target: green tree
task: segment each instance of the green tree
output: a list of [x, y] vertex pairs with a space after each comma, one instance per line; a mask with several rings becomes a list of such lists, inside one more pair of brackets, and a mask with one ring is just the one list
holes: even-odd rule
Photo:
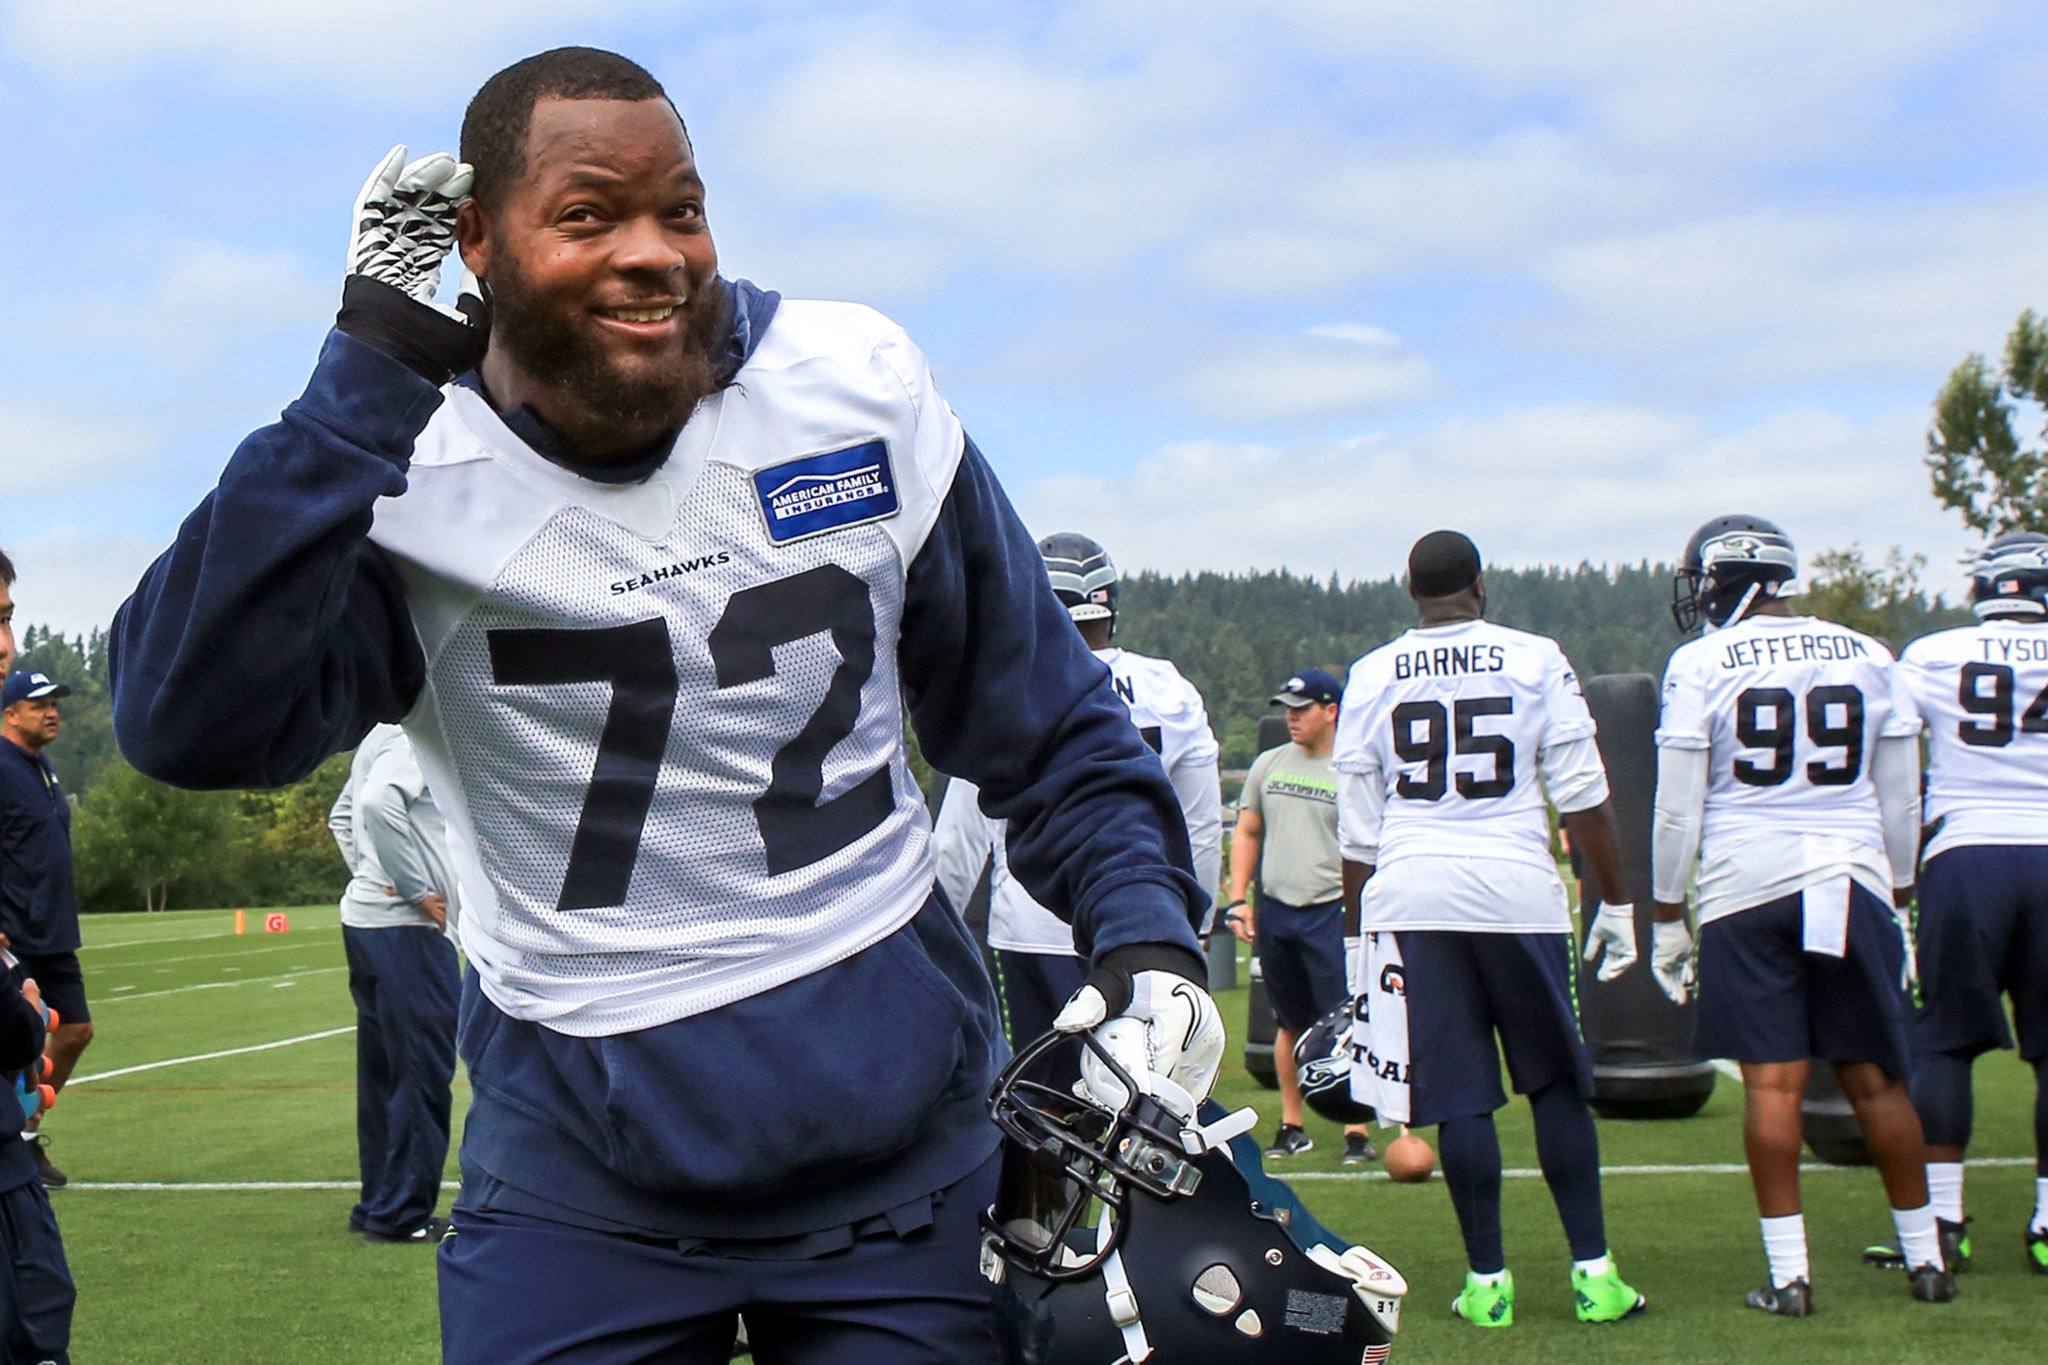
[[81, 804], [73, 825], [75, 869], [82, 907], [92, 909], [129, 908], [166, 909], [175, 893], [187, 904], [208, 898], [200, 892], [220, 886], [224, 874], [246, 865], [235, 792], [185, 792], [147, 778], [116, 759], [96, 782], [91, 801]]
[[1920, 573], [1927, 567], [1924, 555], [1906, 556], [1898, 546], [1889, 550], [1882, 564], [1871, 564], [1858, 544], [1822, 552], [1815, 556], [1813, 578], [1800, 603], [1801, 610], [1874, 636], [1889, 643], [1894, 650], [1928, 631], [1968, 621], [1968, 612], [1948, 606], [1940, 597], [1930, 598], [1920, 584]]
[[2007, 338], [2001, 373], [1994, 374], [1984, 355], [1972, 353], [1952, 372], [1936, 397], [1926, 459], [1934, 495], [1945, 506], [1959, 511], [1969, 527], [1990, 537], [2011, 530], [2048, 531], [2048, 451], [2024, 445], [2015, 430], [2016, 401], [2037, 405], [2048, 402], [2048, 324], [2029, 310], [2022, 313]]

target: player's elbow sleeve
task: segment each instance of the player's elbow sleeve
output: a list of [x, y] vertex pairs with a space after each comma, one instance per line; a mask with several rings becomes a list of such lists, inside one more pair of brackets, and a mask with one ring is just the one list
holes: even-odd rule
[[1659, 763], [1652, 823], [1652, 878], [1654, 899], [1667, 903], [1682, 903], [1701, 835], [1707, 774], [1707, 751], [1668, 747], [1659, 749]]

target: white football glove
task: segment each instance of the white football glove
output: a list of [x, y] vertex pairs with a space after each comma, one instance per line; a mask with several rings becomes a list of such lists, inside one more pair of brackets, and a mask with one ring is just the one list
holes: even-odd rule
[[[1054, 1020], [1054, 1029], [1065, 1034], [1091, 1031], [1098, 1044], [1130, 1075], [1140, 1090], [1189, 1122], [1213, 1088], [1225, 1048], [1224, 1029], [1216, 1005], [1204, 987], [1179, 972], [1141, 965], [1177, 951], [1150, 945], [1136, 945], [1108, 952]], [[1081, 1063], [1083, 1096], [1109, 1109], [1119, 1109], [1129, 1098], [1122, 1083], [1091, 1049], [1083, 1049]]]
[[1655, 922], [1653, 928], [1652, 971], [1658, 985], [1675, 1004], [1685, 1005], [1692, 989], [1692, 973], [1693, 937], [1685, 921], [1679, 920]]
[[468, 199], [473, 176], [471, 168], [444, 151], [409, 161], [404, 144], [393, 147], [366, 180], [356, 199], [347, 273], [364, 275], [404, 291], [420, 303], [435, 306], [441, 270], [455, 244], [457, 210]]
[[386, 353], [439, 384], [479, 363], [489, 334], [481, 288], [465, 269], [458, 303], [452, 308], [435, 301], [443, 267], [455, 245], [458, 209], [469, 199], [472, 169], [444, 152], [408, 161], [405, 145], [394, 146], [365, 181], [355, 200], [342, 307], [336, 327]]
[[1597, 980], [1604, 983], [1614, 980], [1635, 964], [1638, 958], [1634, 905], [1630, 904], [1604, 904], [1597, 914], [1588, 932], [1582, 958], [1589, 965], [1605, 956], [1597, 973]]

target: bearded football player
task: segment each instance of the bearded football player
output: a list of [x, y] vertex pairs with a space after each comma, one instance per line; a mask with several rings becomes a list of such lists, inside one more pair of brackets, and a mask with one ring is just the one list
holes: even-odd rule
[[[724, 1362], [743, 1312], [757, 1361], [813, 1364], [987, 1360], [995, 1354], [976, 1224], [995, 1194], [997, 1134], [983, 1107], [1003, 1051], [977, 950], [933, 886], [929, 823], [904, 758], [903, 707], [934, 766], [974, 781], [989, 815], [1008, 822], [1008, 863], [1036, 900], [1068, 918], [1090, 971], [1064, 1016], [1075, 1031], [1099, 1029], [1126, 1074], [1189, 1101], [1207, 1095], [1223, 1048], [1192, 925], [1207, 907], [1172, 787], [1048, 586], [1038, 551], [903, 330], [860, 305], [791, 300], [719, 274], [703, 175], [678, 111], [648, 72], [613, 54], [570, 47], [524, 60], [490, 78], [469, 105], [456, 158], [389, 156], [357, 197], [343, 306], [302, 397], [245, 442], [116, 619], [112, 649], [117, 734], [137, 768], [189, 787], [265, 786], [294, 780], [381, 721], [402, 722], [445, 809], [464, 902], [461, 1048], [475, 1090], [462, 1148], [463, 1187], [439, 1253], [445, 1359]], [[479, 298], [447, 312], [433, 303], [444, 258], [457, 243]]]

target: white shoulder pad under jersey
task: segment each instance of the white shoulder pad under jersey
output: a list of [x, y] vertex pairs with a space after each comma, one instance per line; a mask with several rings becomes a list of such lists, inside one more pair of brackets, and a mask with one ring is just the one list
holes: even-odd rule
[[372, 537], [398, 564], [427, 663], [426, 687], [406, 725], [445, 813], [466, 903], [461, 940], [488, 996], [507, 1013], [585, 1037], [653, 1026], [758, 993], [850, 956], [907, 923], [929, 894], [928, 819], [905, 765], [895, 646], [908, 568], [934, 524], [962, 457], [963, 433], [917, 350], [891, 321], [859, 305], [784, 300], [736, 382], [692, 413], [668, 462], [643, 482], [612, 485], [582, 478], [543, 459], [512, 433], [476, 391], [454, 385], [416, 444], [406, 493], [378, 504]]
[[2048, 843], [2048, 626], [2005, 619], [1939, 632], [1913, 642], [1901, 654], [1898, 667], [1926, 726], [1929, 757], [1924, 815], [1927, 824], [1942, 824], [1927, 849], [1927, 857], [1958, 844]]
[[1811, 617], [1755, 616], [1681, 645], [1671, 656], [1664, 680], [1657, 743], [1669, 747], [1709, 750], [1709, 783], [1702, 834], [1709, 849], [1717, 838], [1816, 834], [1845, 837], [1881, 850], [1884, 846], [1879, 805], [1869, 766], [1881, 736], [1917, 734], [1919, 717], [1891, 655], [1882, 643], [1846, 627]]
[[1555, 640], [1483, 621], [1414, 629], [1359, 659], [1351, 668], [1341, 705], [1334, 757], [1339, 771], [1363, 775], [1384, 790], [1386, 800], [1378, 844], [1379, 866], [1417, 854], [1507, 858], [1554, 870], [1540, 764], [1544, 750], [1592, 736], [1595, 727], [1570, 664]]

